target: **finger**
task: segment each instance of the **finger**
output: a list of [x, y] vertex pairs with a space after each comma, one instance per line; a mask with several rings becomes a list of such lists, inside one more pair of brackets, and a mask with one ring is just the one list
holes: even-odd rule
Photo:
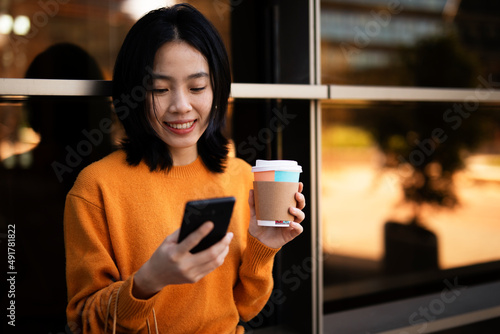
[[299, 187], [298, 192], [302, 193], [303, 189], [304, 186], [302, 182], [299, 182]]
[[293, 207], [290, 207], [289, 209], [289, 213], [293, 215], [295, 217], [294, 222], [298, 223], [302, 222], [305, 218], [305, 213], [301, 210], [297, 208]]
[[[223, 264], [225, 259], [229, 252], [229, 245], [227, 245], [223, 250], [222, 252], [218, 254], [218, 256], [214, 258], [209, 261], [203, 263], [199, 263], [196, 265], [197, 271], [197, 277], [196, 279], [198, 280], [202, 278]], [[195, 256], [199, 254], [201, 255], [201, 252], [197, 254], [195, 254]]]
[[224, 263], [225, 259], [226, 258], [228, 254], [230, 249], [229, 245], [227, 245], [220, 254], [213, 262], [212, 264], [213, 268], [214, 269], [220, 266]]
[[291, 228], [293, 229], [291, 235], [292, 233], [293, 238], [294, 238], [299, 235], [303, 232], [303, 226], [300, 224], [295, 222], [291, 222], [290, 225]]
[[[225, 251], [227, 256], [226, 249], [229, 250], [229, 245], [233, 237], [233, 232], [228, 232], [225, 237], [210, 247], [196, 254], [192, 259], [194, 264], [199, 266], [209, 264], [217, 260]], [[225, 258], [224, 254], [222, 260]]]
[[300, 192], [296, 192], [295, 194], [295, 198], [297, 202], [297, 209], [298, 207], [301, 211], [306, 205], [305, 200], [305, 196], [301, 193]]
[[198, 245], [203, 238], [209, 234], [214, 227], [214, 223], [210, 221], [206, 221], [208, 222], [203, 223], [200, 227], [193, 232], [188, 235], [182, 242], [178, 244], [178, 251], [182, 253], [188, 252], [197, 245]]
[[229, 245], [233, 237], [234, 236], [232, 232], [228, 232], [221, 240], [216, 243], [205, 250], [204, 250], [198, 253], [206, 261], [210, 261], [210, 257], [215, 257], [219, 255], [224, 249], [226, 247]]

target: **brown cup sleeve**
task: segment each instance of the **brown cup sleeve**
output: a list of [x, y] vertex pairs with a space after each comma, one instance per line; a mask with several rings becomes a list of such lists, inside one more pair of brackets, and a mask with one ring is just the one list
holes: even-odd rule
[[293, 221], [295, 217], [288, 212], [290, 206], [295, 207], [297, 204], [295, 198], [295, 194], [298, 190], [300, 183], [288, 182], [253, 181], [256, 215], [258, 220], [272, 220]]

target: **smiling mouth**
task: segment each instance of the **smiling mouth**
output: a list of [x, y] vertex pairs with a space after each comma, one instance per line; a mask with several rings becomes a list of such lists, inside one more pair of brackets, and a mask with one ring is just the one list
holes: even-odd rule
[[172, 128], [177, 129], [188, 129], [192, 127], [195, 122], [196, 121], [189, 121], [191, 122], [181, 123], [171, 123], [165, 122], [166, 125]]

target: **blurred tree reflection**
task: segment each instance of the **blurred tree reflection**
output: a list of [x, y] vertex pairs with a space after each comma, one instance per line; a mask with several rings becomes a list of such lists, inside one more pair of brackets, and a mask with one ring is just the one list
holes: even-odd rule
[[[464, 161], [468, 154], [479, 146], [491, 121], [487, 114], [480, 111], [480, 95], [463, 96], [463, 100], [452, 103], [415, 102], [408, 110], [377, 110], [368, 119], [360, 120], [372, 133], [385, 157], [384, 166], [396, 170], [403, 189], [405, 202], [413, 208], [413, 216], [408, 223], [388, 222], [385, 227], [385, 256], [384, 263], [388, 273], [399, 273], [438, 268], [437, 239], [434, 233], [425, 229], [421, 214], [423, 206], [428, 205], [443, 208], [454, 208], [459, 202], [454, 186], [453, 175], [465, 166]], [[403, 82], [412, 86], [446, 88], [450, 87], [473, 88], [481, 86], [479, 63], [470, 52], [463, 49], [455, 36], [448, 35], [440, 37], [421, 40], [415, 47], [402, 50], [400, 58]]]
[[[464, 167], [464, 159], [468, 153], [477, 148], [484, 137], [485, 117], [479, 111], [480, 106], [475, 96], [463, 96], [464, 100], [453, 103], [440, 103], [418, 102], [409, 110], [387, 112], [382, 110], [371, 118], [369, 127], [386, 158], [385, 166], [398, 168], [404, 191], [406, 201], [415, 205], [415, 216], [418, 217], [419, 207], [424, 204], [432, 204], [442, 207], [453, 207], [459, 203], [453, 185], [453, 174]], [[479, 86], [478, 76], [479, 68], [477, 60], [462, 48], [454, 35], [422, 40], [413, 48], [401, 51], [401, 61], [407, 71], [402, 73], [405, 78], [412, 86], [429, 87], [456, 87], [469, 88]]]

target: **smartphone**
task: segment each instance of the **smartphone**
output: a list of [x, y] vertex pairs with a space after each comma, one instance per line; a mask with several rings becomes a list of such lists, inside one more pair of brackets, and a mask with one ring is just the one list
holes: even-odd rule
[[179, 236], [178, 243], [185, 239], [188, 235], [200, 227], [204, 223], [211, 220], [214, 224], [214, 228], [205, 238], [201, 240], [199, 244], [189, 251], [192, 253], [196, 253], [208, 248], [223, 238], [226, 234], [231, 217], [235, 201], [235, 197], [225, 197], [221, 198], [215, 198], [186, 202], [185, 209]]

